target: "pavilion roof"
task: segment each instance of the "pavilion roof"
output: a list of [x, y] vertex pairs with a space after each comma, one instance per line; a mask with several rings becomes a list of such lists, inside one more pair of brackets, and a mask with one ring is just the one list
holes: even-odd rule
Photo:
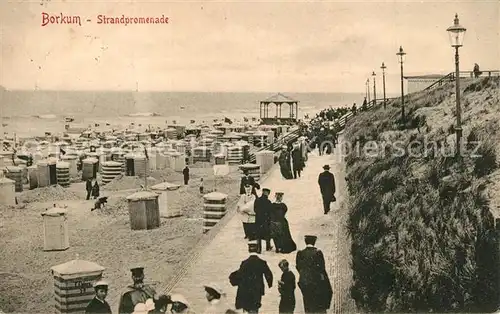
[[278, 93], [260, 102], [269, 103], [284, 103], [297, 102], [299, 101], [292, 98], [281, 93]]

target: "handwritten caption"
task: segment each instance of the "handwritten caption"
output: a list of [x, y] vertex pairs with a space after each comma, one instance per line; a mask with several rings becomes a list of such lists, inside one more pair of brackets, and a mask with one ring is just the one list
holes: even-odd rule
[[[123, 14], [120, 16], [107, 16], [101, 14], [96, 17], [95, 21], [97, 24], [116, 25], [122, 25], [124, 26], [138, 24], [169, 24], [169, 17], [166, 17], [165, 15], [153, 17], [150, 16], [146, 17], [138, 17], [126, 16]], [[89, 18], [83, 20], [81, 16], [75, 15], [64, 15], [63, 13], [55, 14], [50, 14], [42, 11], [41, 16], [41, 26], [44, 26], [58, 24], [69, 24], [82, 26], [82, 21], [89, 23], [94, 22]]]

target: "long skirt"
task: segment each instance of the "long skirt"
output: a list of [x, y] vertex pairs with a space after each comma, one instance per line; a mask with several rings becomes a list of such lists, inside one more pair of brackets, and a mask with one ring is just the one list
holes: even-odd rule
[[271, 222], [270, 227], [270, 234], [275, 243], [276, 248], [279, 252], [287, 254], [292, 252], [296, 250], [297, 248], [296, 244], [292, 238], [289, 228], [288, 220], [284, 219], [280, 221], [275, 221]]
[[290, 166], [286, 165], [280, 165], [280, 170], [283, 177], [283, 178], [287, 179], [291, 179], [293, 178], [293, 174], [291, 170]]
[[243, 222], [243, 226], [245, 235], [248, 240], [253, 240], [257, 239], [256, 232], [256, 228], [255, 223], [247, 223]]

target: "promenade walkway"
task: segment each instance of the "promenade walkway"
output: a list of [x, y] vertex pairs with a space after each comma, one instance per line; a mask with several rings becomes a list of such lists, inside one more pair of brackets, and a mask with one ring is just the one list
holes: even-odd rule
[[[327, 267], [334, 292], [334, 298], [331, 312], [352, 312], [353, 308], [351, 304], [346, 303], [351, 279], [349, 264], [350, 256], [349, 252], [350, 244], [344, 230], [345, 211], [343, 205], [345, 190], [345, 177], [339, 157], [335, 155], [318, 156], [314, 153], [309, 155], [309, 159], [300, 179], [294, 180], [283, 180], [278, 167], [274, 167], [266, 178], [261, 183], [261, 187], [270, 187], [272, 196], [278, 191], [285, 192], [284, 201], [289, 208], [287, 216], [289, 222], [292, 235], [299, 249], [305, 248], [303, 237], [307, 234], [314, 234], [319, 237], [316, 246], [324, 252]], [[227, 224], [203, 250], [195, 263], [191, 265], [184, 277], [171, 289], [169, 293], [181, 293], [187, 298], [196, 313], [202, 313], [207, 304], [203, 287], [203, 283], [216, 282], [226, 291], [228, 301], [233, 307], [237, 289], [229, 284], [228, 275], [238, 268], [241, 262], [248, 257], [247, 243], [243, 235], [242, 225], [238, 216], [234, 216]], [[295, 262], [296, 252], [288, 254], [278, 254], [273, 251], [263, 253], [260, 257], [268, 262], [274, 277], [272, 289], [266, 289], [266, 294], [263, 298], [261, 313], [278, 313], [279, 295], [277, 288], [277, 282], [282, 275], [277, 263], [282, 259], [287, 259], [298, 280], [298, 274], [295, 268]], [[323, 214], [322, 203], [317, 182], [318, 175], [322, 170], [323, 164], [330, 164], [331, 170], [336, 175], [337, 193], [337, 202], [332, 205], [332, 211], [327, 215]], [[301, 292], [297, 288], [296, 293], [297, 304], [296, 313], [303, 313], [303, 304]]]

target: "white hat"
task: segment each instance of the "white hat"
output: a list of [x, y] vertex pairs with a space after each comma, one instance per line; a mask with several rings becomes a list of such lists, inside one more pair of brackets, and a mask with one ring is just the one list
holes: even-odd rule
[[148, 313], [148, 311], [147, 307], [145, 303], [137, 303], [134, 308], [134, 312], [131, 314], [144, 314]]
[[95, 288], [99, 286], [104, 286], [108, 287], [109, 285], [106, 281], [102, 280], [100, 280], [96, 282], [93, 285], [94, 289]]
[[149, 298], [151, 299], [147, 299], [145, 303], [147, 310], [150, 311], [155, 309], [155, 305], [153, 299]]
[[180, 294], [172, 294], [171, 297], [171, 301], [174, 302], [178, 302], [183, 304], [189, 307], [189, 303], [188, 302], [184, 296]]
[[224, 292], [220, 287], [220, 286], [215, 283], [211, 283], [204, 285], [205, 288], [209, 288], [213, 290], [222, 296], [223, 294], [224, 296]]

